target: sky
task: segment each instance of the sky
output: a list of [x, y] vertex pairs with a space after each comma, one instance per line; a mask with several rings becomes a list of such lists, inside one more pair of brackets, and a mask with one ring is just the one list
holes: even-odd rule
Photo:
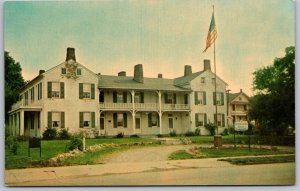
[[30, 2], [26, 1], [4, 2], [4, 49], [9, 52], [12, 57], [21, 64], [24, 80], [30, 80], [37, 76], [40, 69], [47, 70], [65, 61], [67, 47], [75, 48], [77, 61], [94, 72], [109, 75], [116, 75], [121, 71], [126, 71], [128, 76], [133, 76], [134, 65], [143, 64], [145, 77], [157, 77], [157, 73], [162, 73], [164, 78], [174, 78], [184, 75], [184, 65], [192, 65], [192, 72], [203, 71], [203, 59], [210, 59], [213, 68], [214, 59], [213, 46], [203, 53], [214, 4], [214, 14], [218, 35], [215, 44], [217, 75], [227, 82], [232, 94], [242, 90], [251, 97], [254, 93], [252, 87], [253, 72], [260, 68], [273, 64], [274, 58], [284, 56], [284, 49], [289, 46], [295, 46], [295, 9], [293, 0], [189, 0], [139, 1], [135, 0], [111, 1], [107, 0], [84, 2], [73, 1], [63, 2]]

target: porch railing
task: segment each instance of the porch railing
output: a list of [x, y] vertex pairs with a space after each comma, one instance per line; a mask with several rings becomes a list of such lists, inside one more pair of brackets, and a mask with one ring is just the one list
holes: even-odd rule
[[[133, 104], [131, 103], [105, 103], [101, 102], [100, 104], [100, 108], [103, 109], [127, 109], [129, 110], [133, 108]], [[139, 110], [158, 110], [159, 108], [159, 104], [157, 103], [135, 103], [134, 105], [135, 109]], [[190, 105], [188, 104], [162, 104], [162, 110], [188, 110], [190, 109]]]

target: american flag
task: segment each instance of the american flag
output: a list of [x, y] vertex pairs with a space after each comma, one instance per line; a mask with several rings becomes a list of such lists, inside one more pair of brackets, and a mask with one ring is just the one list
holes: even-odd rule
[[206, 51], [215, 41], [217, 37], [217, 33], [215, 21], [214, 17], [214, 13], [213, 12], [212, 17], [208, 33], [207, 37], [206, 46], [205, 50], [202, 52], [206, 52]]

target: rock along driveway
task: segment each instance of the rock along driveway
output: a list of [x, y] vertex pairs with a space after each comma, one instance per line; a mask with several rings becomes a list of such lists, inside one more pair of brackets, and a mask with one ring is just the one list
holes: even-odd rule
[[166, 161], [170, 155], [172, 153], [179, 150], [188, 150], [188, 149], [193, 147], [195, 145], [166, 145], [162, 146], [157, 146], [140, 148], [136, 148], [121, 152], [118, 152], [113, 154], [109, 157], [105, 159], [105, 163], [115, 163], [134, 162], [151, 162], [162, 161]]

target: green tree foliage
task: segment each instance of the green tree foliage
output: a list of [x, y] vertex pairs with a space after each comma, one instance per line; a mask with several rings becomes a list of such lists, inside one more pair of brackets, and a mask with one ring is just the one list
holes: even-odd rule
[[5, 60], [5, 120], [7, 123], [8, 119], [8, 112], [13, 104], [14, 103], [18, 100], [19, 94], [19, 89], [25, 84], [24, 80], [22, 76], [22, 69], [19, 63], [14, 60], [9, 54], [9, 52], [5, 51], [5, 56], [4, 54]]
[[275, 58], [273, 65], [259, 69], [253, 73], [254, 77], [253, 84], [253, 88], [257, 93], [251, 101], [250, 114], [251, 118], [256, 120], [260, 126], [270, 132], [274, 132], [278, 134], [283, 134], [286, 130], [288, 126], [295, 127], [295, 47], [289, 47], [285, 49], [285, 56], [282, 58]]

